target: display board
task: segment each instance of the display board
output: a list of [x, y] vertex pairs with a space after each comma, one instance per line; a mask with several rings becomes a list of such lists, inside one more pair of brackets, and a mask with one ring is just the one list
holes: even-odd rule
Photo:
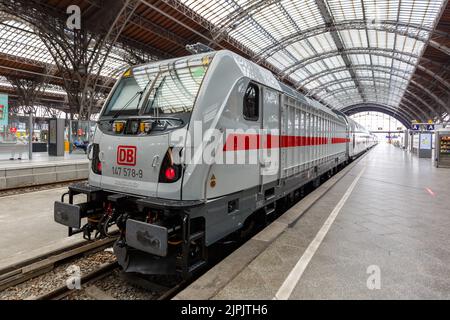
[[64, 156], [65, 148], [64, 139], [65, 123], [65, 119], [59, 119], [53, 118], [55, 119], [49, 119], [49, 138], [48, 151], [49, 155], [54, 156]]
[[6, 94], [0, 94], [0, 131], [2, 131], [4, 126], [8, 126], [8, 95]]
[[424, 133], [420, 134], [420, 149], [425, 150], [431, 150], [432, 148], [432, 135], [430, 134], [429, 134]]

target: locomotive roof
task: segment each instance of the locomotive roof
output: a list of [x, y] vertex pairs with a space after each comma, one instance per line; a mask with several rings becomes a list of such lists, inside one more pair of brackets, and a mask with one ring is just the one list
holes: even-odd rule
[[[254, 80], [281, 92], [296, 99], [305, 104], [311, 106], [335, 117], [338, 117], [332, 110], [317, 101], [305, 96], [296, 90], [279, 81], [270, 71], [251, 61], [229, 50], [220, 50], [218, 51], [213, 51], [196, 54], [188, 56], [145, 63], [132, 67], [135, 69], [143, 68], [154, 65], [165, 65], [180, 61], [187, 60], [200, 59], [207, 56], [211, 57], [220, 56], [231, 56], [241, 68], [241, 70], [246, 77], [255, 78]], [[249, 72], [250, 69], [259, 71], [256, 73]], [[242, 68], [242, 63], [246, 64], [245, 68]]]
[[[238, 55], [235, 53], [228, 50], [221, 50], [216, 52], [222, 55], [231, 55], [235, 60], [239, 59], [238, 64], [241, 64], [243, 60], [254, 68], [257, 68], [262, 76], [256, 80], [264, 84], [282, 92], [300, 101], [305, 104], [309, 105], [324, 112], [329, 114], [334, 117], [338, 116], [329, 108], [317, 101], [309, 98], [305, 96], [296, 90], [289, 86], [279, 81], [270, 71], [255, 63]], [[244, 73], [248, 70], [242, 70]]]

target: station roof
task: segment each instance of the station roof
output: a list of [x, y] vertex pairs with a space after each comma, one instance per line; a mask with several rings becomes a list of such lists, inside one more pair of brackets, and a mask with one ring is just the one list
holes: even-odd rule
[[[301, 1], [279, 0], [142, 0], [127, 2], [136, 4], [136, 10], [121, 34], [119, 41], [148, 52], [155, 58], [165, 58], [187, 55], [185, 45], [201, 42], [215, 49], [229, 49], [251, 59], [272, 71], [281, 80], [325, 104], [349, 113], [372, 106], [399, 116], [408, 121], [415, 119], [420, 121], [447, 116], [450, 112], [449, 100], [450, 96], [450, 5], [447, 0], [305, 0]], [[0, 17], [0, 74], [22, 70], [24, 76], [30, 72], [45, 73], [52, 61], [44, 45], [29, 27], [17, 21]], [[46, 10], [51, 14], [58, 11], [63, 14], [68, 5], [80, 5], [85, 19], [98, 19], [104, 11], [119, 1], [67, 0], [30, 0], [38, 10]], [[126, 52], [117, 47], [109, 58], [106, 69], [102, 70], [103, 77], [114, 77], [116, 71], [127, 65]], [[54, 84], [59, 82], [55, 73]]]
[[[295, 87], [303, 90], [334, 108], [345, 109], [354, 106], [373, 104], [396, 109], [402, 108], [410, 114], [409, 118], [436, 116], [439, 111], [425, 109], [425, 114], [412, 109], [422, 109], [429, 105], [409, 89], [411, 79], [420, 78], [415, 73], [445, 8], [446, 0], [326, 0], [284, 1], [237, 1], [182, 0], [183, 3], [201, 15], [216, 26], [218, 35], [225, 34], [255, 51], [257, 61], [266, 60], [280, 70], [278, 76], [283, 79], [288, 77], [294, 80]], [[448, 51], [439, 58], [448, 63]], [[422, 80], [418, 80], [425, 89], [429, 85]], [[417, 102], [406, 102], [411, 95]], [[442, 32], [448, 43], [448, 32]], [[434, 58], [427, 52], [426, 59]], [[438, 47], [436, 55], [444, 50]]]

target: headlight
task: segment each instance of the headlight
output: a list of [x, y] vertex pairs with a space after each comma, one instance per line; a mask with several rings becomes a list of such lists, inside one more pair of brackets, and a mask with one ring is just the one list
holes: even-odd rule
[[125, 125], [125, 122], [121, 121], [117, 121], [115, 122], [114, 123], [114, 131], [116, 134], [120, 134], [123, 133]]

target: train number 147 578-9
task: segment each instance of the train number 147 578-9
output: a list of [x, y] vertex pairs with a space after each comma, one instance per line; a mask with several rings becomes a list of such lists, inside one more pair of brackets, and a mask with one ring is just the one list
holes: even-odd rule
[[112, 169], [113, 175], [131, 178], [134, 178], [143, 179], [143, 170], [141, 169], [138, 170], [133, 168], [129, 168], [117, 167], [113, 166]]

